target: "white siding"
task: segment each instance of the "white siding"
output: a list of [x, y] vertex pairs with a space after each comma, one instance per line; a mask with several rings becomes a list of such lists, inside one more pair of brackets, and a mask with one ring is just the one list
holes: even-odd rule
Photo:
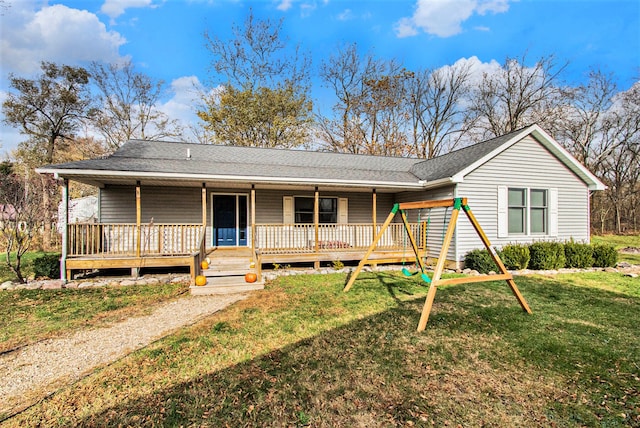
[[[468, 205], [493, 245], [500, 246], [511, 243], [527, 243], [542, 240], [557, 240], [562, 241], [572, 239], [580, 241], [589, 240], [588, 209], [588, 190], [585, 184], [533, 138], [527, 137], [466, 176], [463, 182], [458, 184], [457, 197], [468, 197]], [[541, 235], [498, 237], [498, 190], [500, 186], [545, 189], [550, 189], [549, 198], [554, 197], [552, 189], [557, 189], [557, 236]], [[461, 260], [470, 249], [483, 248], [482, 243], [462, 211], [458, 225], [458, 256]]]

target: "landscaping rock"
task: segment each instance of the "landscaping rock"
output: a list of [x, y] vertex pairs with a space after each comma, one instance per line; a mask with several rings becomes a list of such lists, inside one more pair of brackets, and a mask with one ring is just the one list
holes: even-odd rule
[[49, 281], [44, 281], [41, 287], [43, 289], [59, 289], [63, 288], [64, 284], [64, 281], [60, 280], [47, 280]]
[[133, 280], [124, 280], [120, 282], [119, 285], [124, 287], [136, 285], [137, 281]]
[[78, 288], [83, 288], [92, 287], [94, 283], [92, 282], [86, 281], [78, 284]]
[[78, 283], [74, 281], [69, 281], [65, 286], [65, 288], [78, 288]]
[[625, 277], [638, 278], [639, 275], [637, 273], [629, 272], [624, 274]]
[[16, 284], [11, 281], [6, 281], [1, 284], [0, 285], [0, 290], [11, 290], [15, 288], [16, 286]]

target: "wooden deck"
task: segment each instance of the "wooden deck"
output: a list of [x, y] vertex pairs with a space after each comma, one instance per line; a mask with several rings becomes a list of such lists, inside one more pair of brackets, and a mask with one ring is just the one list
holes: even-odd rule
[[199, 273], [200, 253], [194, 253], [190, 255], [172, 256], [145, 256], [141, 257], [127, 256], [94, 257], [90, 256], [68, 258], [66, 262], [67, 278], [71, 279], [74, 270], [111, 269], [137, 269], [153, 267], [168, 267], [185, 266], [190, 268], [191, 281], [195, 282], [195, 276]]

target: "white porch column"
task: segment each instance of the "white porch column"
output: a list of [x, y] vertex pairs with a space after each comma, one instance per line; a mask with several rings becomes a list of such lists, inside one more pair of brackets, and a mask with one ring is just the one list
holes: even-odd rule
[[60, 268], [60, 279], [66, 283], [70, 278], [67, 278], [66, 261], [68, 254], [68, 229], [69, 207], [69, 201], [68, 180], [63, 178], [62, 183], [62, 198], [64, 217], [62, 227], [62, 234]]

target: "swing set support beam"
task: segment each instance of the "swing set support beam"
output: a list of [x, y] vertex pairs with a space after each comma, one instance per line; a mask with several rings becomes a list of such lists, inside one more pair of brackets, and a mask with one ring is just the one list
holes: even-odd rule
[[[403, 224], [408, 235], [420, 269], [424, 272], [424, 268], [415, 239], [411, 232], [404, 210], [411, 209], [446, 207], [453, 207], [450, 220], [443, 241], [442, 245], [418, 325], [417, 331], [423, 331], [426, 327], [433, 304], [438, 286], [471, 283], [505, 280], [524, 311], [530, 314], [532, 312], [510, 274], [491, 245], [489, 240], [467, 204], [467, 198], [454, 198], [452, 199], [419, 201], [395, 204], [385, 222], [374, 238], [372, 243], [355, 270], [350, 277], [343, 291], [346, 292], [350, 290], [368, 259], [377, 246], [379, 240], [390, 224], [398, 211], [400, 211]], [[494, 261], [498, 267], [500, 273], [487, 276], [441, 279], [448, 251], [458, 220], [460, 209], [462, 209]]]

